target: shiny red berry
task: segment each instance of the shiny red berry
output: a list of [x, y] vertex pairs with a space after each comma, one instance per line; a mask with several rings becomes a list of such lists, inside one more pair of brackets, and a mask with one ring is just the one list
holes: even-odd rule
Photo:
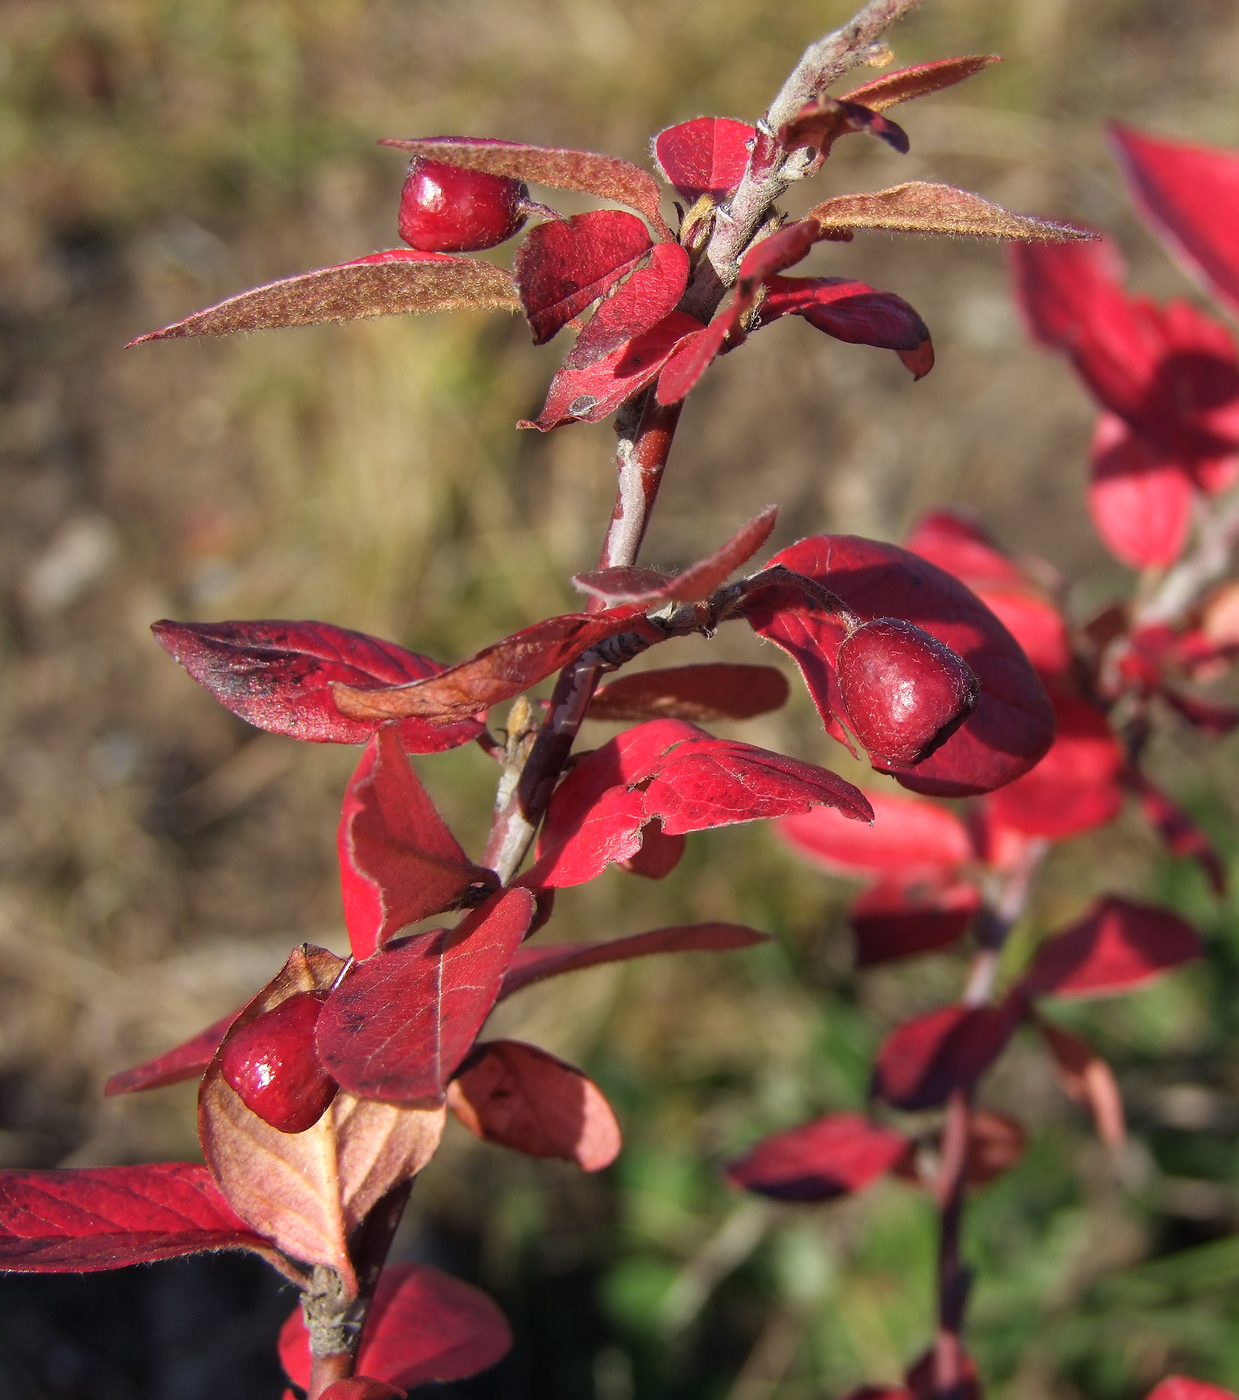
[[306, 991], [290, 997], [244, 1026], [225, 1042], [219, 1061], [223, 1077], [252, 1112], [283, 1133], [299, 1133], [314, 1125], [334, 1100], [339, 1086], [320, 1064], [315, 1047], [315, 1026], [327, 993]]
[[398, 227], [400, 237], [417, 251], [471, 251], [492, 248], [514, 235], [524, 225], [528, 188], [522, 181], [416, 157], [411, 161], [402, 193]]
[[980, 688], [976, 677], [960, 656], [933, 636], [908, 622], [889, 618], [872, 621], [856, 628], [840, 645], [837, 660], [838, 687], [851, 730], [873, 759], [891, 766], [911, 766], [922, 762], [947, 740], [974, 710]]

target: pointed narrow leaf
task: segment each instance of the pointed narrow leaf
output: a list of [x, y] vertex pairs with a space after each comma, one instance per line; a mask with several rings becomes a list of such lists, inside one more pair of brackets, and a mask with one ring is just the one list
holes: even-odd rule
[[691, 205], [707, 193], [715, 203], [722, 203], [738, 186], [748, 165], [749, 145], [756, 133], [755, 128], [735, 119], [703, 116], [665, 129], [653, 140], [655, 159], [660, 175]]
[[618, 157], [569, 149], [541, 147], [499, 140], [443, 137], [406, 140], [388, 139], [380, 144], [400, 148], [436, 161], [592, 195], [633, 208], [647, 217], [661, 238], [672, 237], [661, 216], [661, 190], [650, 173]]
[[1126, 774], [1126, 781], [1136, 795], [1143, 815], [1157, 833], [1172, 855], [1195, 860], [1204, 871], [1216, 895], [1225, 895], [1227, 887], [1227, 874], [1225, 864], [1213, 844], [1188, 813], [1172, 801], [1169, 797], [1136, 769]]
[[623, 211], [585, 212], [563, 221], [552, 221], [534, 227], [518, 249], [515, 260], [515, 276], [524, 312], [533, 332], [535, 345], [544, 343], [634, 269], [652, 247], [648, 232], [641, 221]]
[[394, 727], [384, 727], [371, 739], [347, 788], [337, 837], [345, 917], [354, 957], [366, 958], [401, 928], [430, 916], [473, 902], [498, 885], [495, 873], [472, 864], [440, 817], [405, 756]]
[[952, 872], [976, 857], [967, 829], [953, 811], [937, 803], [883, 791], [867, 792], [874, 816], [871, 826], [845, 819], [838, 811], [816, 807], [812, 812], [783, 819], [776, 827], [779, 836], [801, 857], [833, 874], [873, 873], [904, 883]]
[[860, 193], [837, 196], [813, 208], [805, 218], [817, 222], [823, 231], [867, 229], [1013, 240], [1041, 240], [1058, 241], [1093, 238], [1092, 233], [1067, 225], [1015, 214], [978, 196], [949, 185], [915, 181], [870, 194]]
[[0, 1270], [19, 1272], [94, 1272], [216, 1249], [251, 1249], [271, 1254], [269, 1243], [235, 1214], [203, 1165], [165, 1162], [157, 1165], [0, 1172]]
[[[982, 687], [976, 708], [962, 726], [930, 757], [913, 768], [890, 768], [903, 787], [936, 796], [962, 796], [991, 790], [1017, 778], [1044, 755], [1053, 737], [1053, 716], [1044, 688], [1016, 642], [980, 599], [956, 579], [907, 550], [853, 536], [813, 536], [777, 554], [770, 562], [810, 577], [836, 593], [863, 622], [880, 617], [902, 618], [920, 627], [958, 654], [971, 670]], [[841, 721], [845, 711], [836, 691], [835, 658], [844, 633], [836, 620], [817, 611], [794, 589], [780, 586], [756, 594], [747, 615], [755, 630], [788, 651], [800, 668], [828, 732], [846, 743]]]
[[478, 1045], [459, 1070], [448, 1089], [448, 1104], [463, 1124], [479, 1138], [534, 1156], [574, 1161], [586, 1171], [598, 1171], [613, 1162], [621, 1147], [621, 1132], [613, 1111], [598, 1087], [576, 1068], [536, 1047], [512, 1040], [497, 1040]]
[[876, 1126], [857, 1113], [829, 1115], [765, 1139], [743, 1157], [725, 1168], [725, 1175], [737, 1187], [779, 1200], [791, 1202], [820, 1202], [863, 1189], [891, 1169], [909, 1148], [904, 1135]]
[[797, 314], [818, 329], [846, 343], [871, 345], [900, 352], [911, 371], [920, 379], [933, 365], [933, 350], [928, 329], [914, 308], [893, 293], [875, 291], [866, 284], [843, 278], [787, 278], [776, 275], [769, 280], [760, 313], [762, 325], [788, 314]]
[[[348, 719], [336, 707], [330, 686], [337, 681], [363, 691], [376, 686], [390, 686], [433, 677], [447, 669], [444, 665], [385, 641], [324, 623], [273, 620], [209, 623], [183, 623], [164, 620], [151, 627], [161, 646], [229, 709], [256, 727], [305, 741], [356, 744], [365, 742], [381, 721]], [[398, 727], [406, 752], [439, 752], [473, 740], [485, 727], [473, 718], [446, 727], [411, 718]]]
[[1098, 1136], [1108, 1147], [1122, 1146], [1126, 1136], [1124, 1108], [1121, 1093], [1113, 1072], [1084, 1039], [1038, 1016], [1035, 1023], [1054, 1059], [1063, 1088], [1069, 1097], [1090, 1109]]
[[110, 1096], [167, 1086], [201, 1076], [214, 1057], [227, 1032], [240, 1013], [233, 1010], [188, 1040], [161, 1055], [128, 1070], [113, 1074], [106, 1083], [104, 1094]]
[[782, 708], [789, 696], [787, 679], [775, 667], [726, 663], [709, 663], [693, 666], [629, 673], [599, 688], [590, 704], [586, 717], [601, 720], [637, 720], [673, 718], [697, 723], [730, 719], [747, 719]]
[[845, 94], [847, 100], [862, 104], [874, 111], [881, 111], [896, 104], [940, 91], [976, 74], [1002, 59], [998, 54], [947, 58], [887, 73]]
[[777, 134], [780, 145], [786, 150], [808, 147], [818, 148], [822, 160], [828, 155], [836, 139], [848, 133], [867, 132], [884, 140], [903, 155], [909, 151], [909, 139], [901, 127], [861, 103], [822, 94], [808, 101], [792, 120], [781, 127]]
[[1185, 921], [1166, 910], [1109, 895], [1097, 901], [1081, 920], [1041, 945], [1020, 985], [1025, 995], [1071, 997], [1097, 996], [1130, 991], [1203, 955], [1199, 934]]
[[587, 368], [629, 341], [650, 331], [675, 309], [685, 290], [689, 272], [688, 253], [677, 244], [657, 244], [651, 251], [648, 265], [635, 271], [604, 298], [580, 335], [565, 361], [564, 368], [573, 371]]
[[543, 409], [536, 420], [523, 420], [516, 426], [545, 432], [572, 422], [597, 422], [607, 417], [643, 390], [658, 377], [676, 349], [703, 329], [700, 322], [683, 312], [673, 311], [655, 326], [584, 369], [561, 368], [552, 380]]
[[1168, 455], [1154, 443], [1132, 431], [1126, 422], [1113, 413], [1103, 413], [1098, 421], [1092, 447], [1092, 470], [1088, 493], [1089, 512], [1097, 532], [1108, 549], [1117, 559], [1135, 569], [1173, 564], [1182, 556], [1191, 530], [1196, 494], [1191, 479], [1181, 462]]
[[736, 322], [729, 310], [716, 315], [711, 324], [705, 327], [698, 327], [682, 337], [666, 360], [659, 376], [656, 397], [659, 404], [665, 406], [681, 401], [693, 388], [721, 351], [727, 336], [735, 330]]
[[573, 661], [597, 643], [624, 631], [633, 631], [653, 641], [664, 636], [640, 616], [641, 609], [628, 605], [591, 614], [570, 614], [549, 618], [493, 644], [469, 659], [428, 679], [376, 690], [360, 690], [339, 682], [332, 685], [335, 704], [349, 718], [383, 720], [413, 716], [448, 726], [521, 693]]
[[704, 923], [665, 928], [623, 938], [596, 943], [551, 945], [519, 948], [505, 975], [499, 999], [503, 999], [528, 986], [550, 977], [594, 966], [662, 953], [693, 951], [730, 951], [770, 941], [770, 937], [745, 926], [726, 923]]
[[360, 1096], [400, 1103], [441, 1102], [449, 1079], [469, 1052], [498, 995], [505, 971], [533, 919], [534, 901], [528, 889], [502, 890], [451, 930], [436, 930], [409, 938], [354, 966], [330, 995], [317, 1022], [317, 1044], [324, 1065], [343, 1087]]
[[868, 967], [947, 948], [962, 936], [981, 904], [979, 891], [972, 884], [931, 880], [916, 882], [891, 878], [862, 893], [852, 904], [850, 919], [856, 943], [857, 967]]
[[606, 569], [574, 576], [573, 583], [581, 590], [610, 603], [637, 602], [652, 605], [668, 602], [694, 603], [707, 601], [735, 570], [752, 558], [769, 537], [777, 521], [778, 506], [770, 505], [745, 524], [736, 534], [716, 551], [676, 575], [668, 577], [629, 568]]
[[[426, 1264], [398, 1263], [387, 1266], [381, 1273], [364, 1326], [357, 1356], [358, 1369], [387, 1383], [410, 1388], [430, 1383], [463, 1380], [494, 1365], [510, 1350], [512, 1339], [507, 1320], [494, 1302], [481, 1290]], [[280, 1360], [290, 1381], [305, 1390], [309, 1385], [311, 1362], [309, 1337], [299, 1304], [286, 1320], [279, 1337]]]
[[1146, 220], [1174, 252], [1205, 277], [1233, 309], [1239, 308], [1239, 254], [1233, 233], [1239, 222], [1239, 153], [1152, 136], [1116, 123], [1110, 129], [1113, 145], [1138, 207]]
[[226, 335], [234, 332], [343, 321], [378, 315], [473, 309], [519, 310], [520, 302], [511, 276], [503, 269], [484, 260], [399, 249], [373, 255], [352, 262], [291, 277], [247, 291], [154, 332], [137, 337], [129, 345], [174, 338]]
[[971, 1089], [1002, 1052], [1023, 1017], [1022, 1003], [1011, 998], [999, 1006], [968, 1007], [961, 1005], [946, 1006], [906, 1022], [887, 1037], [878, 1053], [873, 1082], [873, 1094], [893, 1106], [910, 1111], [942, 1106], [956, 1089]]

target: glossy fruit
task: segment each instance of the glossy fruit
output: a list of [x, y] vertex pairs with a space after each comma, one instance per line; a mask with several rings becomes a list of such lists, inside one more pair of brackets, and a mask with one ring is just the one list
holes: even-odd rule
[[936, 638], [907, 621], [885, 618], [858, 626], [841, 644], [836, 661], [839, 691], [851, 730], [873, 759], [889, 765], [916, 765], [937, 750], [975, 709], [979, 692], [978, 679], [960, 656]]
[[398, 227], [401, 238], [418, 251], [456, 252], [493, 248], [515, 234], [523, 226], [528, 191], [524, 182], [417, 157], [411, 161], [402, 193]]
[[283, 1133], [301, 1133], [317, 1122], [336, 1096], [338, 1085], [321, 1065], [315, 1047], [315, 1029], [326, 992], [303, 992], [292, 996], [249, 1023], [226, 1041], [221, 1053], [220, 1068], [225, 1080], [255, 1114]]

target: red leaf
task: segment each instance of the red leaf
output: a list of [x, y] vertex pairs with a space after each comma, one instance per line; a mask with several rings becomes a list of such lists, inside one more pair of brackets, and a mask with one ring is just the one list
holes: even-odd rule
[[956, 1089], [971, 1089], [1002, 1052], [1022, 1018], [1023, 1006], [1017, 999], [1009, 999], [999, 1006], [970, 1007], [959, 1005], [943, 1007], [907, 1022], [889, 1035], [878, 1052], [873, 1085], [873, 1095], [901, 1109], [916, 1110], [942, 1106]]
[[1160, 693], [1167, 704], [1192, 725], [1213, 736], [1221, 737], [1231, 733], [1239, 724], [1239, 709], [1185, 694], [1163, 686]]
[[536, 420], [522, 420], [517, 426], [547, 431], [574, 421], [596, 422], [604, 419], [645, 388], [658, 376], [676, 348], [702, 329], [701, 323], [683, 312], [673, 311], [653, 328], [625, 344], [583, 370], [573, 370], [566, 365], [558, 371], [551, 383], [542, 412]]
[[473, 901], [499, 883], [494, 873], [473, 864], [442, 821], [403, 752], [394, 727], [384, 727], [370, 741], [346, 791], [338, 834], [338, 846], [345, 917], [354, 957], [367, 958], [402, 927]]
[[486, 648], [469, 659], [430, 678], [380, 690], [358, 690], [342, 683], [333, 683], [332, 690], [338, 708], [351, 718], [387, 720], [414, 715], [437, 724], [453, 724], [526, 690], [573, 661], [597, 643], [620, 632], [635, 631], [652, 640], [662, 640], [665, 635], [643, 619], [638, 607], [629, 606], [585, 614], [569, 614], [545, 619]]
[[1226, 894], [1227, 878], [1225, 865], [1213, 844], [1188, 814], [1136, 769], [1127, 773], [1126, 780], [1137, 796], [1142, 813], [1174, 856], [1195, 859], [1205, 872], [1215, 893], [1220, 896]]
[[354, 1376], [331, 1383], [321, 1394], [320, 1400], [405, 1400], [407, 1392], [390, 1386], [384, 1382], [365, 1376]]
[[868, 967], [949, 947], [961, 937], [981, 904], [979, 892], [970, 884], [929, 881], [914, 883], [893, 879], [876, 885], [859, 896], [851, 908], [851, 922], [856, 941], [857, 967]]
[[727, 923], [703, 923], [664, 928], [605, 942], [522, 947], [515, 954], [504, 978], [499, 1000], [544, 979], [589, 967], [656, 954], [689, 951], [729, 951], [770, 941], [769, 936], [744, 926]]
[[891, 1169], [908, 1148], [904, 1136], [873, 1124], [859, 1114], [843, 1113], [820, 1118], [763, 1140], [743, 1158], [724, 1169], [730, 1181], [741, 1188], [784, 1201], [819, 1202], [863, 1189]]
[[231, 1025], [240, 1013], [234, 1010], [218, 1020], [193, 1037], [161, 1055], [128, 1070], [114, 1074], [107, 1081], [103, 1094], [110, 1096], [167, 1086], [201, 1076], [213, 1058]]
[[1110, 727], [1106, 713], [1091, 702], [1057, 694], [1052, 698], [1056, 727], [1055, 740], [1045, 757], [1027, 774], [988, 796], [987, 803], [999, 821], [1025, 834], [1061, 840], [1090, 831], [1111, 821], [1122, 808], [1123, 794], [1119, 779], [1124, 762], [1123, 752]]
[[502, 890], [451, 930], [435, 930], [404, 940], [355, 965], [330, 995], [318, 1020], [317, 1042], [322, 1063], [343, 1087], [362, 1097], [401, 1103], [441, 1100], [449, 1079], [468, 1053], [499, 992], [505, 971], [531, 922], [534, 904], [528, 889]]
[[155, 332], [144, 334], [129, 342], [131, 346], [151, 341], [348, 320], [378, 315], [471, 309], [518, 310], [519, 303], [511, 276], [504, 269], [483, 260], [397, 248], [340, 265], [294, 276], [246, 291]]
[[1121, 1094], [1112, 1070], [1082, 1038], [1055, 1025], [1040, 1016], [1035, 1016], [1035, 1023], [1052, 1054], [1065, 1092], [1074, 1100], [1088, 1107], [1093, 1117], [1098, 1136], [1108, 1147], [1122, 1146], [1126, 1136], [1124, 1112]]
[[855, 193], [834, 197], [811, 209], [805, 219], [817, 222], [825, 235], [837, 230], [874, 229], [892, 231], [1012, 240], [1047, 240], [1056, 242], [1094, 237], [1090, 233], [1071, 226], [1015, 214], [976, 195], [945, 184], [914, 181], [872, 193]]
[[1120, 561], [1136, 569], [1173, 564], [1184, 551], [1192, 524], [1195, 493], [1192, 481], [1181, 462], [1165, 454], [1154, 442], [1133, 432], [1123, 419], [1112, 413], [1103, 413], [1097, 423], [1092, 446], [1092, 469], [1088, 495], [1089, 512], [1097, 532], [1108, 549]]
[[689, 271], [688, 253], [677, 244], [659, 244], [652, 248], [649, 265], [633, 273], [604, 299], [580, 335], [564, 363], [564, 369], [575, 371], [586, 369], [627, 342], [650, 331], [674, 310], [685, 290]]
[[952, 872], [975, 857], [967, 828], [951, 810], [936, 803], [886, 792], [873, 791], [866, 793], [875, 817], [870, 827], [848, 819], [832, 809], [822, 808], [780, 820], [776, 830], [797, 854], [833, 874], [876, 873], [902, 884]]
[[640, 849], [631, 857], [618, 863], [620, 868], [648, 879], [662, 879], [669, 875], [682, 859], [687, 844], [685, 835], [667, 835], [662, 832], [661, 820], [656, 818], [642, 829]]
[[[383, 1268], [362, 1333], [357, 1359], [358, 1369], [387, 1383], [410, 1388], [430, 1383], [465, 1379], [496, 1364], [511, 1349], [511, 1331], [502, 1313], [484, 1292], [429, 1265], [399, 1263]], [[304, 1390], [309, 1384], [311, 1363], [309, 1337], [299, 1305], [284, 1323], [279, 1339], [280, 1360], [290, 1380]]]
[[654, 140], [655, 163], [660, 174], [691, 205], [707, 193], [715, 203], [722, 203], [738, 186], [749, 163], [749, 143], [755, 135], [755, 128], [734, 119], [719, 117], [700, 117], [665, 129]]
[[1203, 955], [1199, 936], [1189, 924], [1169, 911], [1114, 896], [1100, 898], [1080, 921], [1040, 945], [1019, 987], [1025, 996], [1086, 997], [1130, 991]]
[[635, 602], [651, 605], [664, 602], [695, 603], [707, 601], [735, 570], [752, 558], [769, 537], [777, 521], [778, 507], [770, 505], [749, 521], [719, 549], [676, 575], [668, 577], [655, 571], [621, 567], [574, 575], [573, 583], [581, 590], [610, 603]]
[[682, 338], [666, 362], [659, 377], [656, 397], [659, 404], [664, 406], [681, 401], [692, 389], [719, 353], [728, 334], [736, 330], [738, 323], [728, 311], [717, 314], [709, 326], [697, 329]]
[[19, 1272], [95, 1272], [210, 1250], [242, 1248], [273, 1254], [268, 1241], [253, 1231], [232, 1211], [205, 1167], [196, 1164], [166, 1163], [157, 1165], [0, 1172], [0, 1269]]
[[798, 314], [816, 328], [846, 343], [863, 344], [905, 352], [914, 358], [913, 372], [919, 379], [933, 366], [933, 351], [928, 329], [914, 308], [893, 293], [876, 291], [865, 283], [843, 278], [788, 278], [774, 275], [767, 284], [768, 290], [759, 312], [762, 325], [787, 314]]
[[515, 275], [525, 314], [534, 332], [534, 344], [543, 344], [635, 268], [651, 247], [648, 231], [640, 220], [619, 210], [585, 212], [563, 221], [550, 221], [534, 228], [516, 252]]
[[672, 718], [697, 722], [750, 718], [782, 708], [790, 691], [785, 676], [774, 667], [725, 663], [709, 663], [699, 665], [631, 673], [599, 688], [590, 704], [586, 717], [601, 720], [638, 720]]
[[1185, 1376], [1172, 1375], [1161, 1381], [1147, 1396], [1145, 1400], [1236, 1400], [1234, 1393], [1220, 1387]]
[[1015, 1120], [1005, 1115], [984, 1109], [977, 1109], [970, 1114], [969, 1133], [965, 1159], [965, 1179], [968, 1185], [975, 1187], [984, 1186], [1015, 1166], [1022, 1156], [1026, 1145], [1026, 1135], [1021, 1125]]
[[[991, 790], [1015, 779], [1034, 765], [1048, 749], [1053, 733], [1051, 708], [1042, 686], [1016, 642], [984, 604], [959, 581], [907, 550], [853, 536], [813, 536], [781, 552], [769, 562], [811, 577], [834, 592], [865, 622], [878, 617], [906, 618], [959, 654], [982, 686], [975, 711], [942, 747], [915, 768], [890, 768], [903, 787], [938, 796], [962, 796]], [[835, 659], [844, 631], [836, 619], [811, 610], [812, 605], [793, 588], [777, 586], [756, 596], [748, 617], [755, 630], [788, 651], [800, 668], [829, 734], [846, 743], [835, 676]]]
[[1117, 157], [1141, 214], [1174, 252], [1205, 277], [1232, 308], [1239, 308], [1239, 259], [1233, 233], [1239, 218], [1239, 156], [1234, 152], [1147, 135], [1117, 123], [1109, 127]]
[[443, 137], [407, 140], [389, 139], [379, 143], [402, 149], [459, 167], [535, 182], [555, 188], [570, 189], [626, 205], [645, 215], [661, 237], [672, 237], [661, 217], [661, 192], [655, 180], [645, 170], [615, 156], [566, 149], [535, 146], [489, 138]]
[[[366, 635], [318, 622], [248, 621], [207, 624], [160, 621], [151, 627], [160, 645], [225, 706], [256, 727], [304, 741], [363, 744], [381, 721], [349, 719], [338, 711], [330, 687], [336, 681], [361, 690], [425, 679], [441, 674], [447, 667], [426, 657]], [[411, 718], [398, 726], [407, 753], [438, 752], [463, 744], [481, 733], [484, 725], [471, 718], [446, 727]]]
[[1000, 56], [993, 54], [947, 58], [887, 73], [844, 95], [847, 100], [860, 103], [874, 111], [879, 111], [902, 102], [940, 91], [976, 74], [1000, 60]]
[[657, 720], [635, 727], [582, 759], [553, 795], [539, 843], [537, 864], [522, 879], [530, 885], [558, 887], [582, 883], [595, 877], [610, 863], [630, 859], [639, 849], [642, 829], [657, 816], [665, 834], [675, 835], [807, 810], [814, 805], [832, 805], [862, 821], [871, 819], [871, 810], [862, 793], [830, 771], [748, 745], [716, 739], [682, 720]]
[[497, 1040], [477, 1046], [448, 1087], [448, 1103], [462, 1123], [478, 1137], [530, 1155], [574, 1161], [587, 1172], [600, 1170], [613, 1162], [621, 1147], [621, 1132], [613, 1111], [600, 1090], [581, 1071], [540, 1049], [517, 1041]]

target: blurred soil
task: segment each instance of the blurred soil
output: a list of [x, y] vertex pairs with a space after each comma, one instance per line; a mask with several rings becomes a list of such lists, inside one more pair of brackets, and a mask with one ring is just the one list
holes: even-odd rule
[[[561, 351], [533, 349], [515, 318], [399, 319], [122, 350], [128, 338], [251, 285], [393, 245], [402, 160], [375, 138], [455, 130], [645, 156], [648, 133], [704, 111], [754, 118], [808, 40], [847, 15], [843, 4], [569, 0], [97, 0], [4, 0], [0, 34], [0, 1167], [78, 1165], [194, 1157], [192, 1087], [102, 1102], [106, 1074], [167, 1047], [249, 996], [300, 940], [342, 946], [333, 832], [353, 753], [256, 734], [196, 687], [150, 638], [155, 618], [313, 617], [381, 634], [448, 660], [573, 601], [567, 578], [592, 562], [610, 506], [609, 428], [574, 427], [543, 438], [511, 427], [535, 411]], [[864, 1098], [866, 1058], [886, 1025], [953, 992], [959, 969], [949, 957], [857, 979], [839, 917], [848, 889], [795, 866], [763, 830], [704, 835], [665, 886], [614, 874], [562, 901], [549, 937], [594, 937], [695, 918], [745, 919], [782, 936], [771, 950], [597, 971], [514, 1004], [503, 1028], [585, 1063], [618, 1106], [629, 1147], [600, 1180], [471, 1145], [456, 1131], [420, 1186], [400, 1247], [481, 1281], [506, 1305], [521, 1340], [511, 1360], [460, 1393], [546, 1400], [795, 1400], [895, 1377], [927, 1339], [932, 1224], [925, 1204], [899, 1185], [824, 1211], [778, 1212], [727, 1195], [716, 1165], [760, 1133]], [[983, 1271], [974, 1317], [984, 1373], [1010, 1397], [1137, 1395], [1170, 1364], [1237, 1384], [1239, 1062], [1233, 1049], [1239, 938], [1190, 873], [1165, 865], [1135, 823], [1059, 852], [1031, 923], [1040, 929], [1104, 887], [1173, 899], [1208, 926], [1217, 954], [1209, 968], [1081, 1019], [1121, 1067], [1137, 1133], [1117, 1179], [1031, 1046], [1017, 1046], [991, 1094], [1027, 1116], [1035, 1143], [1023, 1168], [979, 1198], [971, 1248]], [[833, 343], [800, 323], [771, 330], [715, 368], [687, 409], [646, 557], [675, 566], [709, 548], [769, 500], [784, 506], [776, 542], [827, 529], [896, 539], [925, 507], [971, 504], [1007, 546], [1048, 559], [1084, 611], [1123, 584], [1091, 536], [1080, 495], [1093, 411], [1063, 366], [1028, 346], [1010, 303], [1001, 249], [864, 235], [817, 251], [807, 270], [852, 274], [907, 297], [933, 329], [939, 366], [914, 386], [891, 354]], [[899, 61], [997, 50], [1007, 62], [954, 92], [900, 110], [913, 154], [856, 139], [798, 201], [920, 177], [953, 181], [1017, 209], [1105, 225], [1123, 242], [1136, 285], [1157, 295], [1195, 293], [1128, 212], [1101, 130], [1105, 120], [1239, 146], [1239, 18], [1226, 0], [932, 0], [893, 37]], [[12, 1400], [275, 1398], [280, 1386], [264, 1348], [289, 1301], [247, 1261], [206, 1260], [94, 1278], [0, 1283], [0, 1393]], [[1169, 784], [1232, 850], [1234, 746], [1218, 762], [1177, 734], [1159, 756]], [[479, 850], [494, 774], [476, 748], [419, 764], [447, 816]], [[800, 701], [744, 737], [844, 765]], [[732, 635], [712, 655], [753, 658], [752, 640]]]

